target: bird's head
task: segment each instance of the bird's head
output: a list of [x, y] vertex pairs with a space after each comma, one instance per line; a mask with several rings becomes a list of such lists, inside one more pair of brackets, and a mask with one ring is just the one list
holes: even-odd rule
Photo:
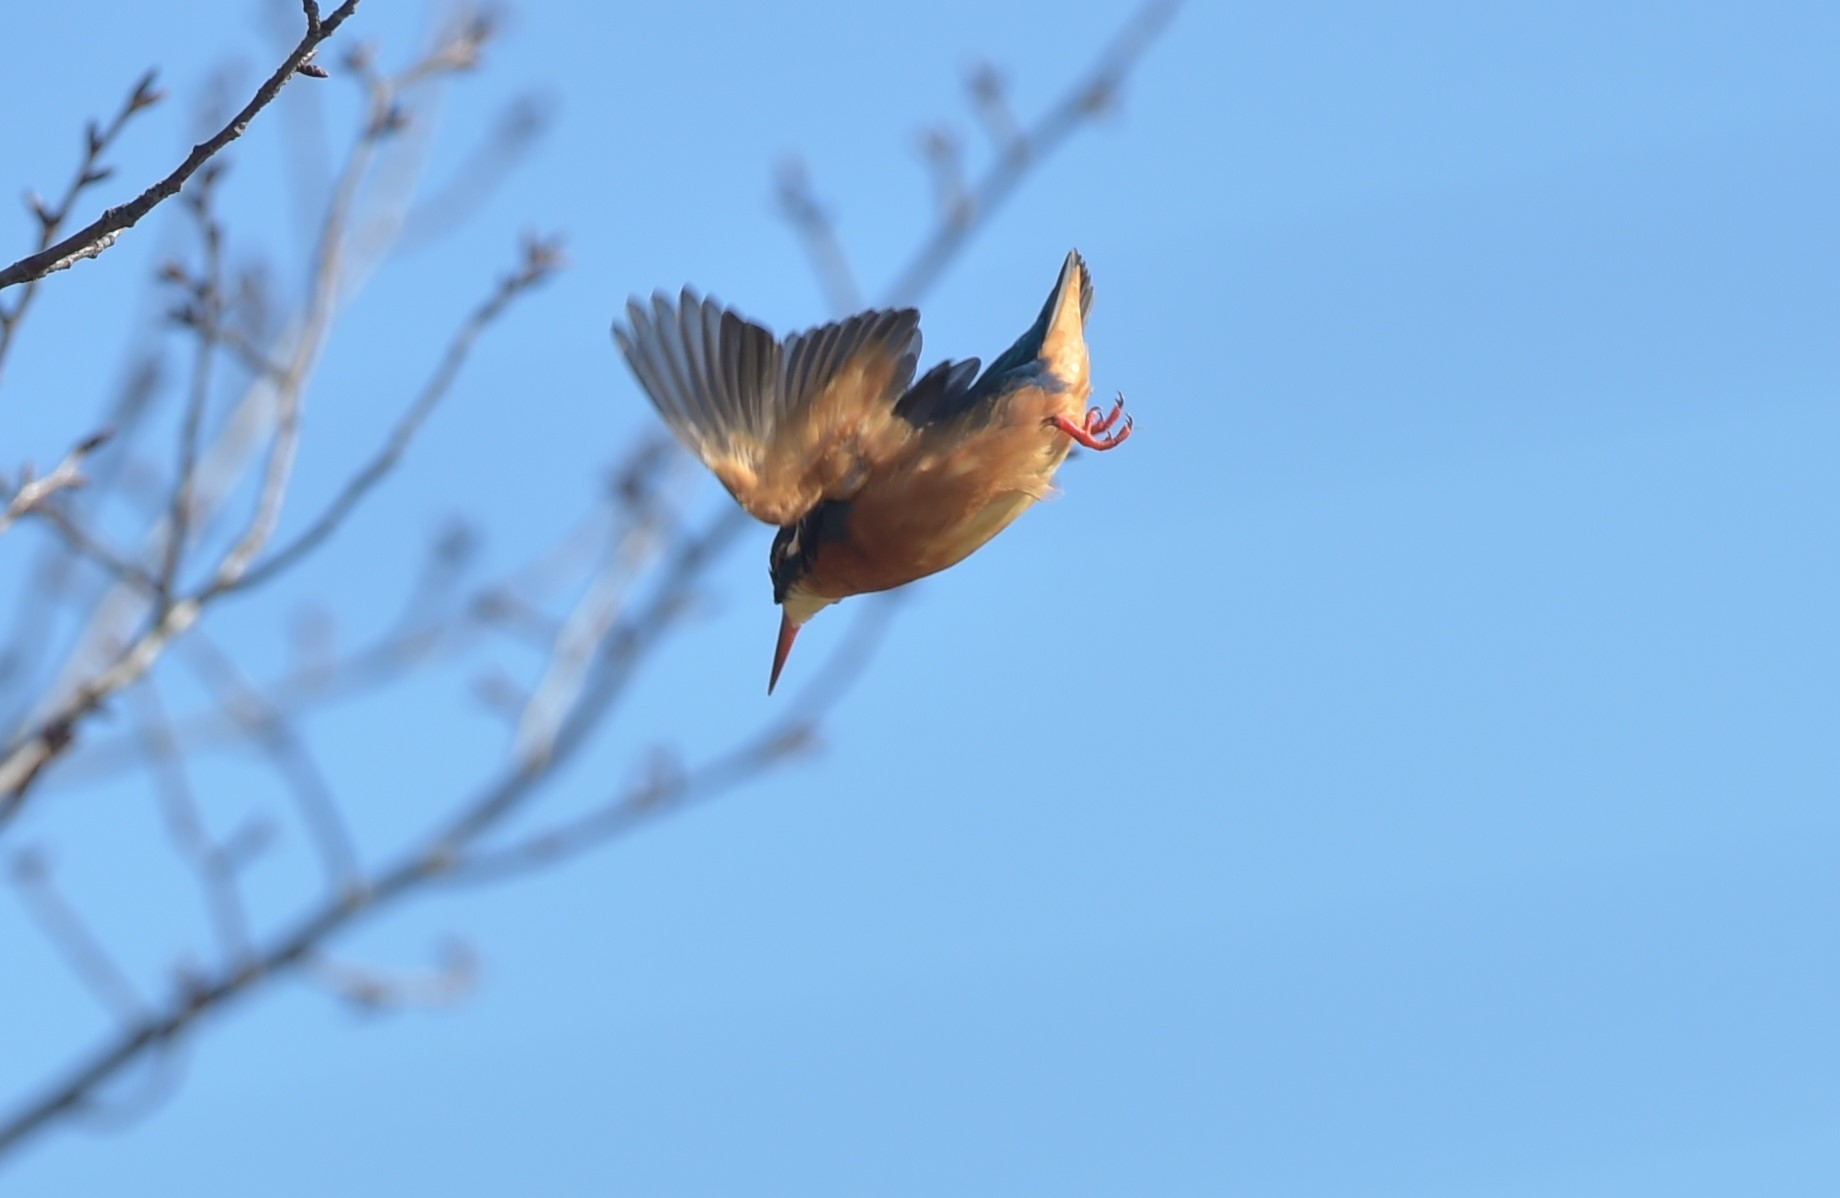
[[781, 606], [782, 615], [767, 693], [772, 693], [800, 628], [815, 614], [835, 601], [817, 596], [809, 588], [809, 566], [808, 547], [802, 543], [799, 525], [779, 529], [770, 548], [769, 563], [775, 601]]

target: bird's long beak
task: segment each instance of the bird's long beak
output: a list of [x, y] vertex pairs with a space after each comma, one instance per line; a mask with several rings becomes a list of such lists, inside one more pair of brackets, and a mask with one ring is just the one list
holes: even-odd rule
[[782, 618], [769, 682], [768, 695], [772, 694], [800, 627], [796, 624], [782, 610]]

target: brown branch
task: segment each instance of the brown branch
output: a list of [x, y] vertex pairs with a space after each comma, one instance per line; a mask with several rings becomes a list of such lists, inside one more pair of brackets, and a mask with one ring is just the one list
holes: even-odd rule
[[0, 270], [0, 289], [34, 281], [83, 259], [96, 257], [162, 202], [176, 194], [194, 173], [244, 132], [257, 114], [271, 102], [356, 8], [360, 0], [347, 0], [322, 19], [316, 0], [303, 0], [307, 29], [300, 42], [250, 100], [217, 134], [195, 146], [175, 170], [126, 204], [107, 210], [89, 225], [61, 241]]
[[[78, 199], [89, 190], [112, 177], [112, 169], [101, 165], [101, 159], [133, 115], [158, 103], [164, 95], [153, 87], [155, 74], [150, 71], [140, 79], [114, 118], [105, 126], [99, 127], [92, 122], [86, 130], [84, 154], [77, 170], [61, 199], [54, 205], [47, 204], [35, 194], [29, 195], [27, 203], [39, 224], [39, 251], [50, 247]], [[0, 365], [4, 362], [13, 339], [37, 291], [35, 280], [23, 289], [10, 309], [0, 302]]]

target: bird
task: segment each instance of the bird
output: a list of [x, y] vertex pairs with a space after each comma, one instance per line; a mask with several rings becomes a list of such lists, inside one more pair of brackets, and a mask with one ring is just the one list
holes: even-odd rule
[[918, 311], [910, 307], [870, 310], [781, 338], [687, 285], [676, 298], [656, 291], [648, 304], [634, 297], [611, 329], [614, 341], [664, 423], [752, 516], [777, 528], [769, 553], [769, 573], [781, 620], [767, 687], [771, 696], [799, 631], [818, 611], [853, 595], [889, 590], [949, 568], [983, 546], [1052, 490], [1052, 478], [1076, 443], [1101, 452], [1123, 444], [1135, 427], [1120, 391], [1109, 413], [1086, 405], [1092, 389], [1085, 326], [1093, 295], [1091, 273], [1076, 249], [1068, 255], [1035, 323], [981, 371], [979, 358], [942, 361], [915, 379], [922, 343]]

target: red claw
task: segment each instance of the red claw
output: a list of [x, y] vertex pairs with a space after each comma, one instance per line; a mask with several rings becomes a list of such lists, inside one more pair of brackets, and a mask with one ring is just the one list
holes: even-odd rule
[[1132, 417], [1124, 416], [1124, 425], [1115, 432], [1108, 432], [1123, 413], [1124, 399], [1121, 392], [1110, 414], [1102, 415], [1100, 408], [1094, 407], [1087, 411], [1083, 424], [1076, 424], [1070, 418], [1058, 415], [1050, 418], [1051, 423], [1083, 446], [1100, 451], [1109, 450], [1123, 443], [1131, 434], [1134, 422]]
[[1085, 430], [1090, 433], [1098, 434], [1107, 432], [1123, 413], [1124, 399], [1120, 392], [1110, 414], [1100, 417], [1101, 408], [1093, 407], [1088, 410], [1085, 420]]

